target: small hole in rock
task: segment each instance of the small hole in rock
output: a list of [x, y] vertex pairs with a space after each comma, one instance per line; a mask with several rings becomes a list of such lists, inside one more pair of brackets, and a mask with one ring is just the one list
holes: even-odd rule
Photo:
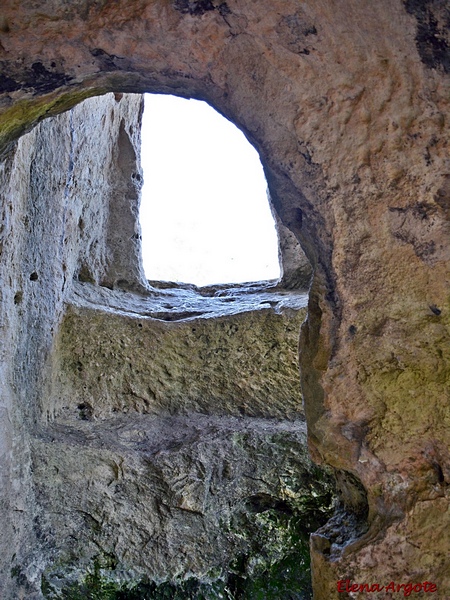
[[430, 310], [437, 316], [439, 316], [440, 315], [442, 311], [434, 304], [433, 304], [429, 306]]
[[80, 411], [79, 415], [81, 420], [90, 420], [92, 417], [93, 413], [93, 409], [91, 405], [87, 403], [80, 403], [78, 406], [79, 411]]
[[117, 281], [117, 284], [116, 284], [119, 289], [126, 289], [128, 288], [130, 284], [128, 280], [122, 279], [121, 279]]

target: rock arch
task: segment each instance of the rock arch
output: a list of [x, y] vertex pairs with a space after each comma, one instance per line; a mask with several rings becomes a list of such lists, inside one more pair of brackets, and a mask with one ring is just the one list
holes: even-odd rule
[[[24, 7], [11, 0], [4, 7], [1, 22], [0, 137], [6, 175], [16, 159], [13, 141], [39, 121], [72, 107], [85, 98], [109, 92], [169, 92], [204, 99], [242, 128], [262, 157], [274, 205], [281, 220], [299, 239], [314, 269], [307, 322], [303, 325], [300, 354], [310, 448], [314, 459], [338, 469], [344, 509], [366, 521], [366, 534], [356, 527], [347, 530], [337, 516], [340, 539], [327, 530], [312, 543], [315, 597], [337, 598], [336, 581], [351, 573], [356, 581], [408, 581], [415, 576], [435, 582], [441, 591], [449, 588], [447, 559], [449, 458], [448, 454], [449, 300], [448, 281], [449, 197], [446, 126], [448, 119], [448, 7], [438, 0], [417, 7], [415, 2], [349, 2], [337, 10], [333, 3], [259, 2], [193, 2], [160, 0], [108, 3], [81, 1], [70, 7], [49, 2]], [[12, 470], [26, 464], [27, 448], [16, 440], [32, 421], [33, 409], [27, 403], [27, 381], [12, 373], [14, 360], [3, 364], [5, 422], [14, 424], [5, 428], [4, 469], [16, 444]], [[24, 326], [39, 334], [32, 310], [7, 319], [9, 308], [20, 306], [20, 288], [7, 286], [3, 292], [6, 351], [16, 345], [15, 364], [35, 360], [43, 346], [39, 343], [32, 359], [20, 339]], [[13, 217], [4, 211], [2, 229], [2, 277], [30, 270], [12, 241]], [[50, 324], [59, 320], [56, 300], [42, 314]], [[30, 422], [17, 420], [10, 400], [19, 401]], [[35, 285], [30, 294], [39, 300]]]

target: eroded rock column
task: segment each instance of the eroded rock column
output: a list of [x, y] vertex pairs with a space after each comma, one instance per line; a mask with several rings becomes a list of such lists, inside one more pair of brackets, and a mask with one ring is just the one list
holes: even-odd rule
[[[129, 97], [120, 104], [112, 95], [91, 102], [89, 107], [82, 106], [52, 122], [46, 121], [22, 138], [13, 146], [2, 164], [2, 184], [1, 267], [2, 295], [1, 310], [3, 374], [1, 379], [4, 435], [2, 439], [4, 483], [2, 487], [5, 530], [2, 539], [1, 590], [4, 598], [17, 598], [20, 590], [29, 598], [40, 589], [40, 580], [43, 563], [40, 549], [44, 535], [33, 520], [37, 507], [33, 488], [30, 451], [30, 436], [45, 414], [46, 398], [52, 382], [51, 359], [52, 349], [64, 308], [64, 302], [74, 279], [102, 282], [111, 260], [106, 241], [109, 226], [109, 198], [115, 159], [110, 147], [115, 147], [121, 124], [135, 128], [136, 134], [134, 141], [138, 153], [140, 97]], [[134, 256], [136, 274], [139, 268], [138, 256]], [[86, 133], [95, 131], [97, 138]]]

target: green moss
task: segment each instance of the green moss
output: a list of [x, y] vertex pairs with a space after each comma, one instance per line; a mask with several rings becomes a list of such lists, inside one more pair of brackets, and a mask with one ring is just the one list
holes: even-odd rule
[[142, 600], [146, 599], [157, 600], [217, 600], [221, 599], [226, 600], [233, 600], [223, 581], [219, 581], [211, 583], [202, 583], [195, 579], [191, 579], [177, 584], [167, 582], [158, 585], [154, 583], [141, 584], [134, 590], [124, 595], [118, 596], [118, 600]]
[[[332, 516], [335, 490], [334, 478], [327, 472], [303, 461], [304, 449], [300, 442], [288, 444], [287, 436], [273, 435], [265, 441], [264, 455], [272, 455], [278, 478], [278, 484], [271, 494], [264, 492], [244, 497], [231, 513], [222, 514], [220, 525], [221, 534], [230, 540], [230, 548], [234, 548], [235, 560], [198, 579], [161, 582], [138, 580], [128, 583], [118, 580], [117, 566], [113, 556], [101, 556], [81, 583], [73, 583], [58, 593], [51, 590], [42, 593], [49, 600], [142, 600], [148, 599], [161, 600], [213, 600], [217, 599], [232, 600], [258, 599], [271, 600], [295, 599], [306, 600], [312, 598], [309, 547], [309, 534], [319, 528]], [[259, 443], [250, 436], [244, 443], [244, 435], [235, 435], [235, 444], [243, 444], [247, 451], [249, 447], [256, 453], [261, 450]], [[69, 572], [61, 564], [56, 571], [53, 564], [52, 571], [55, 575], [59, 572], [63, 577]], [[68, 564], [76, 564], [76, 557], [70, 557]]]
[[19, 101], [13, 104], [10, 108], [0, 115], [0, 153], [4, 150], [7, 145], [18, 138], [29, 130], [33, 126], [47, 117], [55, 115], [70, 109], [80, 102], [90, 97], [104, 94], [105, 90], [96, 88], [94, 89], [85, 89], [69, 92], [59, 96], [54, 93], [36, 99]]
[[259, 534], [248, 554], [238, 556], [224, 578], [211, 582], [200, 581], [193, 578], [184, 581], [158, 583], [149, 581], [132, 584], [118, 583], [109, 578], [114, 573], [100, 568], [97, 561], [82, 583], [72, 583], [58, 593], [44, 577], [41, 588], [44, 598], [51, 600], [238, 600], [246, 599], [271, 600], [293, 599], [306, 600], [312, 598], [308, 535], [299, 531], [299, 524], [292, 521], [292, 517], [278, 514], [276, 510], [257, 515], [255, 527], [259, 529]]
[[241, 531], [248, 536], [251, 543], [248, 553], [237, 558], [233, 565], [234, 573], [230, 578], [230, 588], [235, 599], [253, 598], [263, 600], [280, 600], [284, 598], [312, 599], [309, 545], [309, 535], [305, 530], [305, 521], [298, 515], [276, 509], [269, 509], [254, 515], [247, 514], [239, 526]]
[[16, 566], [15, 566], [11, 568], [11, 578], [17, 578], [21, 572], [20, 567]]
[[239, 598], [251, 598], [257, 600], [279, 600], [284, 598], [309, 600], [312, 596], [310, 565], [309, 544], [306, 536], [303, 540], [299, 540], [295, 550], [265, 570], [257, 577], [244, 581], [242, 587]]
[[21, 585], [26, 584], [27, 580], [27, 579], [22, 570], [20, 566], [16, 565], [15, 566], [11, 568], [10, 575], [11, 573], [11, 578], [16, 580], [19, 585]]
[[45, 576], [42, 576], [41, 585], [41, 591], [45, 599], [46, 598], [53, 598], [54, 596], [55, 591], [53, 587], [48, 581]]
[[238, 541], [237, 545], [240, 549], [234, 561], [222, 571], [216, 571], [203, 580], [194, 579], [159, 583], [147, 580], [130, 583], [117, 582], [115, 558], [110, 556], [99, 557], [82, 583], [72, 583], [57, 594], [48, 583], [43, 583], [42, 592], [47, 600], [186, 600], [243, 600], [247, 599], [266, 600], [281, 600], [286, 599], [309, 600], [312, 596], [309, 545], [309, 535], [329, 519], [333, 510], [334, 483], [327, 472], [313, 467], [308, 470], [291, 469], [280, 476], [280, 488], [275, 496], [261, 493], [246, 499], [234, 513], [231, 522], [223, 521], [220, 527], [227, 536]]
[[44, 597], [53, 600], [187, 600], [233, 600], [234, 596], [230, 595], [223, 581], [218, 581], [211, 583], [207, 583], [192, 579], [177, 583], [166, 582], [158, 584], [154, 582], [141, 582], [134, 585], [115, 583], [102, 575], [97, 565], [81, 584], [75, 583], [65, 587], [60, 593], [56, 593], [53, 587], [44, 579], [41, 588]]

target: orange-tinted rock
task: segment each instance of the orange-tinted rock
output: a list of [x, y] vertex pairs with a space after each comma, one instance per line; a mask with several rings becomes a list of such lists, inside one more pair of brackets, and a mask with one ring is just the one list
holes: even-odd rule
[[[335, 581], [350, 578], [356, 582], [402, 583], [427, 580], [437, 584], [440, 599], [449, 593], [449, 402], [450, 348], [448, 132], [450, 78], [449, 74], [448, 5], [443, 1], [386, 0], [339, 4], [322, 1], [299, 3], [292, 0], [215, 2], [151, 1], [62, 4], [48, 0], [31, 4], [6, 1], [1, 18], [0, 136], [6, 152], [9, 143], [39, 120], [66, 109], [88, 96], [107, 92], [167, 92], [206, 99], [244, 130], [261, 154], [275, 207], [284, 224], [297, 235], [315, 270], [310, 297], [308, 319], [302, 330], [300, 355], [310, 448], [313, 458], [352, 476], [341, 477], [343, 511], [323, 534], [330, 542], [313, 543], [315, 598], [339, 598]], [[11, 261], [4, 253], [11, 250], [11, 218], [7, 209], [3, 214], [1, 256], [6, 318], [21, 289], [9, 282], [33, 265]], [[4, 464], [26, 465], [27, 445], [16, 442], [29, 421], [11, 416], [12, 406], [5, 401], [5, 417]], [[22, 413], [35, 412], [11, 372], [11, 348], [18, 337], [5, 325], [4, 398], [17, 397]], [[5, 169], [11, 168], [13, 155], [5, 157]], [[25, 519], [22, 540], [28, 540]], [[30, 322], [22, 315], [22, 328]]]

